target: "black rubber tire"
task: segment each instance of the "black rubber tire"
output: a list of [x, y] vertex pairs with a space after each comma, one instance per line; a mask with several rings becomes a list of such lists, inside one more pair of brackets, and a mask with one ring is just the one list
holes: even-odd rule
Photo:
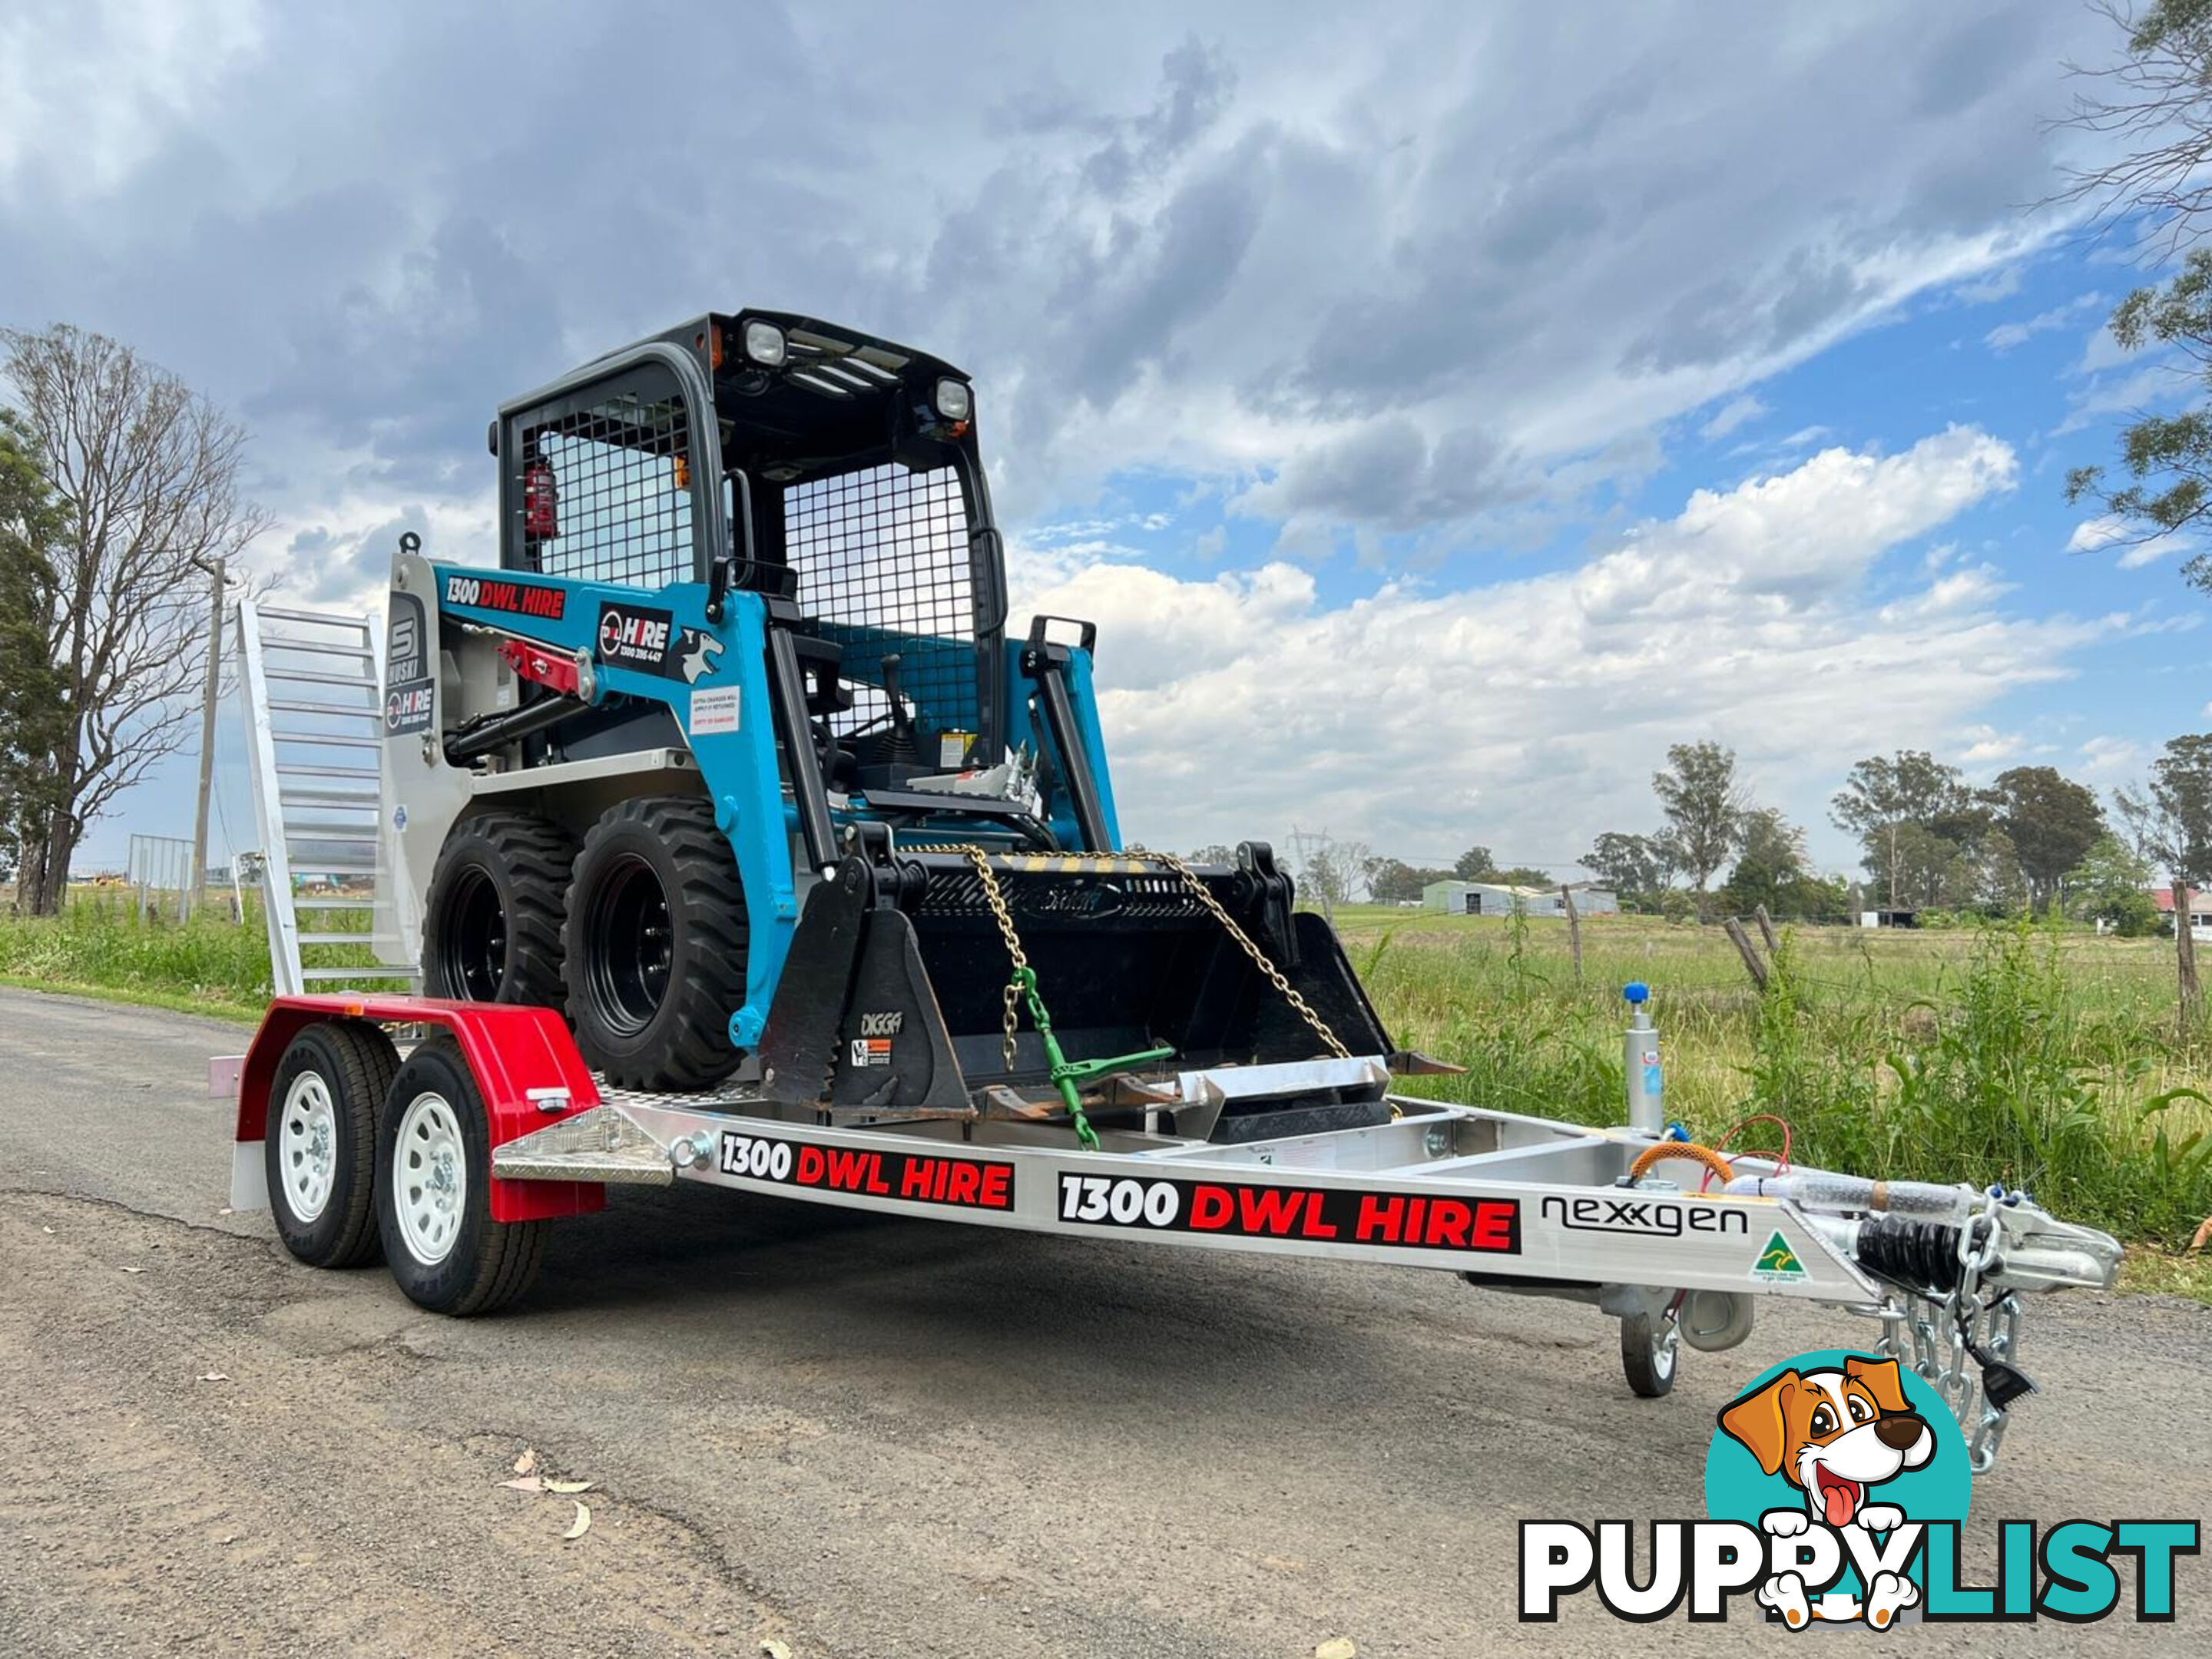
[[[490, 1216], [489, 1133], [482, 1097], [458, 1046], [450, 1036], [441, 1036], [422, 1043], [397, 1068], [376, 1136], [375, 1207], [387, 1264], [404, 1294], [426, 1310], [458, 1317], [489, 1313], [526, 1292], [542, 1265], [546, 1222], [499, 1223]], [[416, 1255], [398, 1212], [409, 1169], [398, 1143], [410, 1105], [428, 1094], [441, 1097], [452, 1107], [462, 1147], [459, 1226], [442, 1260], [427, 1262]]]
[[492, 811], [463, 819], [449, 834], [434, 867], [425, 907], [422, 960], [425, 994], [462, 1000], [561, 1007], [565, 995], [562, 969], [561, 933], [577, 844], [569, 831], [544, 816], [514, 811]]
[[[355, 1021], [323, 1021], [307, 1026], [295, 1036], [280, 1060], [272, 1080], [264, 1131], [264, 1166], [270, 1209], [279, 1238], [291, 1256], [313, 1267], [355, 1267], [376, 1259], [380, 1237], [373, 1200], [376, 1121], [399, 1063], [392, 1042], [380, 1028]], [[335, 1160], [330, 1191], [313, 1218], [301, 1217], [289, 1187], [281, 1129], [295, 1085], [308, 1073], [319, 1078], [331, 1109], [335, 1135]]]
[[727, 1031], [730, 1017], [744, 1001], [749, 931], [743, 886], [729, 842], [717, 827], [711, 803], [698, 798], [645, 796], [611, 808], [592, 830], [577, 860], [563, 939], [568, 988], [567, 1012], [585, 1060], [617, 1087], [664, 1091], [709, 1087], [733, 1070], [739, 1058]]
[[1620, 1320], [1621, 1351], [1624, 1371], [1632, 1394], [1648, 1399], [1662, 1398], [1671, 1393], [1680, 1366], [1680, 1341], [1673, 1319], [1639, 1312]]

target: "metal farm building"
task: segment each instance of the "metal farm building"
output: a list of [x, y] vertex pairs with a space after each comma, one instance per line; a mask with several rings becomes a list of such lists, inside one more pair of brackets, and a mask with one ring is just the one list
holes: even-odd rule
[[[1429, 884], [1423, 890], [1424, 908], [1456, 915], [1509, 915], [1517, 909], [1529, 917], [1562, 917], [1565, 914], [1560, 890], [1450, 879]], [[1613, 892], [1591, 887], [1574, 887], [1574, 903], [1581, 915], [1618, 914], [1618, 897]]]

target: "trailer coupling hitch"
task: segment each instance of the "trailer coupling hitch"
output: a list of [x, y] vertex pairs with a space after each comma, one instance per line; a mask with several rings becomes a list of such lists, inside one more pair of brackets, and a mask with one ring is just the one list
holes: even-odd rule
[[1174, 1057], [1174, 1048], [1163, 1047], [1116, 1057], [1076, 1061], [1067, 1060], [1053, 1030], [1049, 1015], [1039, 992], [1035, 970], [1024, 963], [1016, 967], [1012, 978], [1020, 988], [1048, 1060], [1050, 1079], [1060, 1095], [1081, 1145], [1088, 1151], [1099, 1151], [1100, 1140], [1081, 1103], [1079, 1085], [1096, 1078], [1156, 1060]]

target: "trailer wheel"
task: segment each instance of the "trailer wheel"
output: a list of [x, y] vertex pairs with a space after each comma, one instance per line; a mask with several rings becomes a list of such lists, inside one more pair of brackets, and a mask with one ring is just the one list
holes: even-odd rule
[[457, 823], [439, 854], [426, 902], [422, 966], [426, 994], [464, 1000], [562, 1006], [561, 929], [576, 845], [573, 836], [550, 819], [529, 813], [499, 811], [482, 814]]
[[380, 1029], [354, 1022], [325, 1021], [308, 1025], [295, 1036], [279, 1061], [270, 1089], [264, 1140], [264, 1164], [270, 1207], [278, 1236], [290, 1255], [308, 1266], [332, 1268], [356, 1267], [374, 1258], [380, 1241], [372, 1197], [376, 1119], [398, 1064], [394, 1047]]
[[568, 1016], [585, 1060], [617, 1087], [695, 1091], [717, 1082], [733, 1069], [739, 1057], [727, 1034], [730, 1016], [744, 1000], [749, 932], [744, 891], [729, 842], [716, 825], [712, 804], [698, 798], [650, 797], [624, 801], [610, 811], [588, 834], [578, 860], [564, 935]]
[[1621, 1353], [1626, 1376], [1633, 1395], [1650, 1400], [1663, 1397], [1671, 1392], [1678, 1370], [1680, 1335], [1674, 1318], [1664, 1314], [1636, 1313], [1620, 1319]]
[[543, 1261], [544, 1222], [498, 1223], [490, 1217], [490, 1153], [483, 1098], [456, 1042], [443, 1036], [418, 1046], [393, 1076], [376, 1143], [375, 1203], [386, 1260], [397, 1283], [411, 1301], [433, 1311], [462, 1316], [489, 1312], [526, 1291]]

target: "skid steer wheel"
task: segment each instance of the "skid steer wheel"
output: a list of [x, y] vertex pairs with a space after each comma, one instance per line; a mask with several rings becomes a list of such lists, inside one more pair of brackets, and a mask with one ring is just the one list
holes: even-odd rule
[[361, 1023], [329, 1021], [308, 1025], [295, 1036], [279, 1061], [270, 1091], [264, 1137], [264, 1164], [270, 1206], [278, 1236], [291, 1255], [311, 1267], [336, 1268], [359, 1266], [374, 1258], [380, 1240], [372, 1199], [376, 1119], [399, 1062], [392, 1044], [381, 1030]]
[[576, 843], [568, 833], [549, 819], [525, 812], [483, 813], [456, 824], [439, 854], [427, 900], [423, 950], [424, 988], [428, 994], [475, 1001], [517, 1003], [559, 1007], [562, 1000], [561, 929]]
[[529, 1287], [543, 1260], [544, 1222], [499, 1223], [490, 1214], [490, 1151], [483, 1099], [456, 1042], [447, 1035], [422, 1043], [399, 1066], [392, 1081], [376, 1140], [375, 1206], [387, 1262], [401, 1290], [415, 1303], [433, 1311], [463, 1316], [489, 1312], [509, 1303]]
[[611, 810], [589, 833], [578, 859], [564, 935], [568, 1016], [585, 1060], [616, 1086], [651, 1090], [696, 1090], [713, 1085], [734, 1068], [738, 1057], [727, 1033], [730, 1015], [744, 1001], [748, 932], [743, 889], [729, 842], [716, 826], [712, 804], [698, 798], [650, 797], [625, 801]]
[[1636, 1313], [1620, 1320], [1622, 1361], [1631, 1392], [1642, 1398], [1661, 1398], [1672, 1392], [1679, 1364], [1680, 1338], [1676, 1319], [1666, 1314]]

